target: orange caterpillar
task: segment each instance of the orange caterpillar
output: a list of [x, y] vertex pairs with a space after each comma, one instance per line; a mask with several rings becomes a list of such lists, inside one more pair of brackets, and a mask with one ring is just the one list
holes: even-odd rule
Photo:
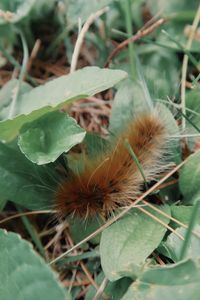
[[158, 111], [155, 109], [150, 112], [141, 113], [129, 124], [124, 132], [117, 140], [113, 148], [100, 156], [95, 160], [86, 160], [84, 171], [79, 174], [75, 174], [60, 185], [56, 193], [56, 206], [59, 212], [63, 215], [75, 215], [84, 218], [100, 215], [106, 217], [118, 208], [129, 205], [134, 201], [141, 191], [144, 180], [138, 167], [125, 146], [125, 140], [127, 140], [132, 148], [142, 168], [147, 181], [154, 179], [164, 168], [163, 159], [166, 154], [167, 131], [166, 126], [160, 118]]

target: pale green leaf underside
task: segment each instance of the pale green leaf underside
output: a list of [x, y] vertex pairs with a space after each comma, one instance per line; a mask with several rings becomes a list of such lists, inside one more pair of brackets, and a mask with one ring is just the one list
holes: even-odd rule
[[101, 69], [97, 67], [86, 67], [71, 74], [65, 75], [50, 81], [45, 84], [33, 89], [29, 92], [22, 95], [18, 100], [18, 102], [15, 108], [13, 119], [5, 120], [0, 122], [0, 139], [6, 141], [15, 137], [18, 133], [23, 124], [34, 120], [48, 112], [59, 109], [75, 100], [88, 96], [91, 96], [97, 93], [112, 87], [127, 76], [126, 72], [118, 70]]

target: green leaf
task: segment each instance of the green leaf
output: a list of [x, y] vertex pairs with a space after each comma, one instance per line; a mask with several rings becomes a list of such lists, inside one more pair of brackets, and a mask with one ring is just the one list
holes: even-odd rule
[[15, 23], [19, 21], [23, 18], [27, 16], [32, 8], [35, 2], [35, 0], [1, 0], [0, 5], [0, 9], [6, 12], [7, 11], [11, 12], [13, 14], [9, 19], [5, 18], [2, 15], [0, 18], [0, 25], [2, 25], [8, 23]]
[[47, 167], [39, 166], [33, 164], [17, 149], [12, 148], [7, 145], [0, 143], [0, 195], [1, 199], [7, 199], [19, 204], [27, 208], [32, 209], [48, 209], [52, 208], [53, 203], [52, 203], [54, 191], [56, 187], [57, 183], [52, 178], [57, 178], [54, 170], [51, 166]]
[[[12, 101], [13, 94], [16, 92], [16, 89], [19, 81], [15, 79], [12, 79], [5, 84], [0, 91], [0, 121], [4, 120], [4, 119], [8, 118], [11, 105]], [[19, 98], [21, 97], [23, 93], [29, 92], [32, 88], [30, 85], [25, 82], [22, 82], [21, 85], [19, 94]]]
[[183, 167], [180, 173], [179, 183], [180, 189], [184, 197], [184, 201], [187, 203], [194, 203], [195, 201], [196, 200], [200, 198], [200, 163], [199, 165], [200, 157], [200, 151], [197, 152], [191, 155], [186, 163]]
[[[102, 220], [99, 218], [92, 218], [87, 220], [87, 222], [82, 222], [84, 221], [77, 218], [68, 218], [68, 221], [70, 225], [70, 232], [75, 243], [77, 243], [79, 242], [88, 236], [92, 233], [96, 231], [98, 228], [104, 224]], [[98, 235], [90, 240], [93, 244], [99, 244], [100, 240], [101, 234]]]
[[85, 131], [78, 125], [74, 119], [70, 117], [67, 114], [57, 111], [48, 113], [41, 117], [30, 123], [25, 124], [22, 128], [18, 140], [18, 144], [21, 150], [29, 160], [40, 165], [55, 161], [63, 152], [67, 152], [74, 146], [79, 143], [84, 139], [85, 135]]
[[[132, 281], [130, 278], [123, 278], [114, 282], [108, 282], [104, 290], [104, 293], [111, 299], [117, 300], [121, 300], [124, 294], [127, 290], [127, 289], [130, 285]], [[94, 297], [96, 293], [96, 290], [92, 285], [87, 292], [85, 300], [89, 300], [94, 299]], [[97, 277], [96, 279], [96, 283], [100, 286], [100, 285], [105, 277], [105, 276], [102, 271]], [[103, 300], [105, 298], [101, 297], [100, 296], [99, 300]]]
[[80, 19], [82, 23], [86, 21], [87, 19], [91, 14], [96, 12], [105, 6], [109, 5], [113, 0], [104, 0], [98, 1], [100, 0], [94, 0], [89, 2], [86, 0], [76, 0], [76, 5], [73, 0], [68, 0], [67, 9], [67, 14], [68, 22], [70, 27], [73, 27], [73, 25], [77, 25], [78, 27], [78, 20]]
[[18, 133], [23, 124], [30, 122], [51, 111], [60, 109], [66, 105], [72, 103], [74, 101], [83, 97], [90, 96], [112, 87], [128, 75], [124, 71], [118, 70], [101, 69], [97, 67], [86, 67], [71, 74], [65, 75], [53, 80], [33, 89], [29, 92], [24, 94], [20, 97], [15, 109], [15, 114], [13, 120], [5, 120], [0, 122], [0, 139], [7, 141], [13, 139]]
[[[199, 100], [200, 94], [200, 88], [196, 88], [192, 90], [187, 92], [186, 97], [186, 106], [189, 111], [187, 111], [187, 116], [191, 121], [194, 124], [200, 129], [200, 104], [198, 100]], [[198, 132], [186, 119], [186, 123], [188, 127], [189, 133], [195, 132], [193, 133], [198, 133]]]
[[[137, 276], [141, 266], [154, 249], [156, 249], [161, 241], [167, 229], [153, 219], [137, 209], [133, 209], [131, 213], [108, 228], [102, 234], [100, 245], [100, 250], [101, 262], [103, 270], [109, 280], [113, 281], [125, 276], [129, 276], [132, 277]], [[166, 223], [170, 221], [169, 220], [150, 209], [144, 208]], [[159, 207], [159, 208], [170, 214], [169, 206]]]
[[163, 267], [153, 267], [144, 272], [139, 279], [134, 282], [129, 288], [127, 292], [122, 299], [125, 300], [139, 300], [137, 299], [146, 300], [168, 300], [172, 299], [181, 300], [186, 300], [190, 299], [195, 300], [199, 300], [200, 287], [199, 283], [200, 279], [200, 270], [199, 266], [195, 264], [192, 260], [188, 260], [175, 264], [171, 265], [167, 265]]
[[[170, 254], [169, 258], [170, 257], [174, 262], [176, 262], [180, 261], [181, 256], [181, 252], [183, 244], [183, 242], [175, 233], [171, 233], [167, 238], [166, 242], [164, 242], [164, 248], [165, 246]], [[190, 242], [188, 246], [186, 254], [186, 258], [190, 258], [197, 262], [199, 262], [198, 261], [200, 257], [200, 239], [194, 235], [192, 233], [191, 237]], [[187, 229], [181, 227], [176, 229], [176, 232], [180, 234], [184, 237], [185, 237], [187, 230]], [[200, 226], [198, 225], [196, 225], [193, 230], [200, 231]]]
[[179, 88], [179, 84], [180, 80], [179, 76], [179, 70], [180, 66], [176, 55], [172, 52], [164, 49], [155, 45], [142, 45], [140, 48], [140, 53], [143, 55], [141, 60], [143, 65], [144, 75], [150, 91], [151, 95], [157, 98], [162, 98], [166, 99], [168, 95], [169, 96], [175, 96]]
[[[190, 219], [192, 214], [193, 208], [193, 206], [182, 206], [184, 205], [178, 206], [172, 205], [171, 207], [171, 211], [172, 217], [173, 217], [186, 224], [189, 224]], [[199, 215], [196, 221], [198, 222], [196, 223], [200, 225], [200, 215]], [[173, 223], [175, 225], [177, 228], [177, 224]]]
[[1, 267], [0, 278], [0, 300], [14, 300], [12, 299], [20, 300], [41, 300], [45, 299], [52, 300], [69, 300], [70, 298], [65, 294], [64, 290], [58, 282], [54, 273], [48, 266], [33, 250], [31, 244], [26, 241], [21, 239], [20, 236], [14, 233], [8, 233], [4, 230], [0, 230], [0, 263]]
[[147, 109], [149, 109], [152, 104], [149, 104], [147, 99], [145, 95], [145, 91], [141, 81], [135, 81], [128, 79], [122, 82], [115, 96], [111, 114], [110, 119], [110, 124], [109, 129], [111, 132], [116, 134], [120, 132], [125, 129], [129, 121], [133, 120], [134, 116], [138, 113]]

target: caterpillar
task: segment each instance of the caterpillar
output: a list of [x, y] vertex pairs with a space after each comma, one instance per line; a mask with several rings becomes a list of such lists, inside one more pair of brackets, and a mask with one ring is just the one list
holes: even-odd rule
[[56, 208], [63, 216], [75, 215], [81, 218], [93, 217], [99, 215], [105, 218], [111, 215], [117, 209], [131, 204], [138, 196], [141, 192], [144, 183], [144, 179], [138, 167], [138, 165], [125, 146], [125, 140], [128, 142], [138, 160], [147, 181], [155, 179], [161, 171], [165, 169], [164, 161], [166, 154], [168, 133], [166, 124], [161, 118], [158, 111], [155, 107], [152, 111], [139, 113], [127, 126], [120, 136], [116, 140], [112, 148], [106, 151], [95, 159], [86, 159], [83, 171], [77, 174], [73, 173], [69, 179], [65, 179], [59, 186], [56, 192]]

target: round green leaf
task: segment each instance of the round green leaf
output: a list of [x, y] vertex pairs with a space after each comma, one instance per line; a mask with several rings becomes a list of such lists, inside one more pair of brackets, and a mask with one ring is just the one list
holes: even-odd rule
[[188, 260], [175, 264], [171, 265], [167, 265], [163, 267], [153, 267], [142, 274], [142, 276], [132, 284], [129, 288], [127, 292], [122, 299], [125, 300], [139, 300], [137, 299], [146, 300], [169, 300], [173, 299], [178, 300], [199, 300], [200, 288], [199, 282], [200, 280], [200, 270], [199, 266], [195, 264], [192, 260]]
[[190, 203], [192, 203], [199, 198], [200, 198], [200, 163], [199, 165], [200, 157], [200, 151], [198, 151], [190, 156], [180, 173], [180, 177], [179, 182], [180, 189], [184, 197], [185, 202]]
[[70, 298], [65, 294], [64, 290], [57, 280], [55, 275], [45, 262], [33, 251], [31, 244], [20, 238], [20, 236], [14, 233], [8, 233], [4, 230], [0, 230], [0, 263], [1, 267], [0, 278], [0, 299], [3, 300], [42, 300], [46, 299], [51, 300], [69, 300]]
[[21, 130], [21, 133], [18, 139], [18, 144], [21, 150], [29, 160], [40, 165], [55, 161], [63, 152], [69, 151], [72, 147], [81, 142], [84, 138], [86, 133], [76, 122], [73, 118], [69, 117], [67, 114], [57, 111], [48, 113], [32, 122], [24, 125]]
[[[113, 281], [125, 276], [130, 276], [132, 277], [138, 274], [140, 267], [145, 261], [147, 257], [151, 254], [153, 250], [157, 248], [161, 241], [167, 229], [153, 219], [137, 209], [133, 209], [131, 213], [105, 230], [102, 234], [100, 245], [100, 250], [101, 262], [103, 270], [109, 280]], [[166, 223], [170, 221], [151, 209], [144, 208]], [[170, 214], [169, 207], [165, 206], [159, 208], [164, 211]]]

